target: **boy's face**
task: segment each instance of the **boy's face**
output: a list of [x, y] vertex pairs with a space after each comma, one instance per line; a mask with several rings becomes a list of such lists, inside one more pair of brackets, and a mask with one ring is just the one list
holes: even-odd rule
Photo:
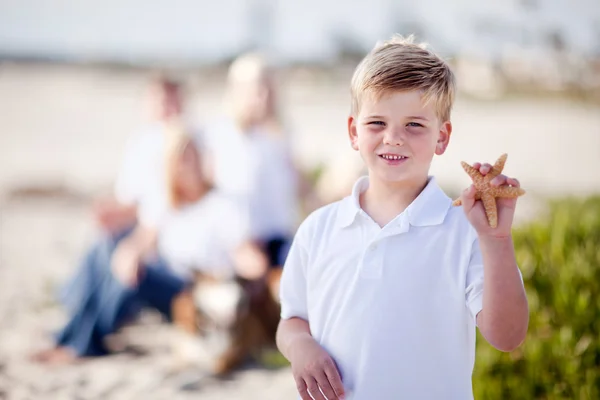
[[421, 184], [427, 177], [434, 153], [440, 155], [444, 153], [449, 141], [452, 127], [450, 121], [440, 121], [436, 113], [434, 101], [424, 104], [420, 91], [396, 91], [383, 94], [379, 97], [367, 96], [363, 99], [359, 113], [355, 116], [349, 116], [348, 129], [352, 147], [360, 153], [369, 170], [370, 179], [377, 179], [385, 183], [410, 183]]

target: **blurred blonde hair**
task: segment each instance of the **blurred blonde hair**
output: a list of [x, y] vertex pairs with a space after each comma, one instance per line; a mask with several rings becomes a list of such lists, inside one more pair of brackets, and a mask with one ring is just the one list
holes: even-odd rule
[[[203, 156], [202, 151], [199, 145], [198, 141], [194, 139], [190, 131], [180, 123], [173, 122], [168, 126], [167, 141], [165, 148], [165, 165], [166, 169], [165, 173], [167, 193], [169, 205], [174, 208], [180, 208], [184, 203], [184, 199], [178, 188], [176, 172], [177, 166], [186, 150], [191, 147], [197, 152], [199, 162], [198, 167], [201, 171], [202, 176], [205, 176], [202, 167]], [[204, 177], [203, 184], [209, 190], [212, 186], [208, 179]]]
[[261, 80], [271, 71], [272, 67], [264, 55], [257, 52], [250, 52], [241, 55], [232, 62], [228, 71], [228, 79], [230, 83], [253, 81]]
[[421, 91], [425, 102], [434, 101], [438, 117], [444, 122], [449, 120], [455, 96], [455, 77], [448, 64], [433, 52], [427, 49], [427, 43], [415, 43], [413, 34], [407, 37], [394, 35], [391, 39], [377, 44], [363, 59], [356, 68], [351, 81], [351, 113], [355, 116], [359, 113], [362, 101], [365, 95], [373, 95], [377, 97], [392, 91], [402, 91], [417, 90]]
[[281, 116], [276, 97], [276, 88], [274, 75], [276, 68], [265, 55], [257, 52], [250, 52], [241, 55], [234, 60], [228, 69], [227, 81], [229, 88], [229, 102], [231, 107], [237, 124], [244, 131], [253, 124], [245, 113], [244, 106], [239, 104], [239, 100], [236, 99], [235, 88], [243, 85], [256, 84], [261, 85], [269, 91], [270, 96], [267, 113], [264, 117], [263, 125], [271, 133], [282, 133], [283, 127]]

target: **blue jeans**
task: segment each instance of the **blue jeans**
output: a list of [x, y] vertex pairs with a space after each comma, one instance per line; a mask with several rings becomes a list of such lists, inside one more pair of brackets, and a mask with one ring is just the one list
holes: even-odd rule
[[128, 320], [134, 318], [144, 306], [156, 309], [169, 320], [171, 319], [171, 303], [174, 297], [186, 288], [186, 282], [171, 272], [163, 261], [159, 260], [154, 263], [144, 266], [144, 272], [137, 287], [129, 288], [120, 283], [111, 273], [111, 259], [117, 244], [130, 233], [125, 232], [115, 237], [106, 237], [98, 241], [85, 256], [75, 276], [62, 293], [62, 300], [68, 310], [69, 318], [65, 327], [57, 334], [57, 346], [66, 346], [75, 351], [78, 356], [98, 356], [110, 353], [103, 342], [106, 336], [115, 332]]

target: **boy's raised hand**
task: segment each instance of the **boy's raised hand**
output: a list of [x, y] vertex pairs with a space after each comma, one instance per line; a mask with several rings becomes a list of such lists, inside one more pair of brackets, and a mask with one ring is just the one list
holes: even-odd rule
[[311, 337], [307, 337], [298, 340], [295, 344], [290, 360], [293, 374], [299, 393], [303, 400], [344, 400], [344, 390], [340, 374], [335, 363], [329, 354]]
[[[498, 224], [496, 228], [490, 228], [483, 205], [480, 201], [475, 200], [476, 188], [472, 185], [464, 191], [461, 198], [463, 209], [468, 219], [480, 236], [485, 236], [502, 238], [510, 236], [513, 219], [517, 201], [517, 198], [496, 198], [496, 202], [498, 215]], [[520, 185], [518, 180], [501, 174], [491, 180], [490, 184], [494, 186], [508, 186], [519, 187]], [[473, 167], [483, 175], [488, 174], [492, 169], [492, 165], [488, 164], [474, 163]]]

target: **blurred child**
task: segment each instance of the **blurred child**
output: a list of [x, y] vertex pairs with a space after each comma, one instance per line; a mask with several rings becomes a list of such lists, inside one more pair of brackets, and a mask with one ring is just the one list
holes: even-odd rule
[[239, 198], [247, 207], [250, 217], [251, 234], [256, 243], [261, 247], [268, 258], [271, 266], [281, 266], [284, 262], [291, 239], [296, 228], [299, 209], [299, 175], [294, 165], [287, 128], [283, 122], [278, 107], [275, 77], [273, 68], [260, 55], [252, 53], [240, 57], [230, 67], [228, 78], [228, 93], [231, 115], [212, 124], [206, 131], [206, 139], [214, 164], [213, 180], [216, 187]]
[[[454, 206], [429, 173], [432, 157], [445, 153], [452, 131], [450, 112], [454, 101], [455, 81], [449, 66], [432, 52], [408, 39], [395, 38], [375, 47], [357, 67], [351, 82], [352, 106], [347, 125], [352, 148], [359, 152], [368, 170], [368, 175], [357, 180], [351, 195], [312, 213], [299, 228], [285, 265], [281, 282], [282, 319], [278, 332], [278, 347], [290, 362], [301, 399], [395, 399], [473, 399], [471, 375], [475, 358], [476, 326], [491, 345], [502, 351], [512, 351], [524, 340], [528, 323], [528, 304], [511, 240], [511, 226], [517, 199], [498, 199], [499, 226], [490, 229], [481, 201], [475, 201], [475, 192], [472, 186], [462, 194], [462, 210]], [[517, 180], [499, 174], [490, 182], [494, 185], [519, 186]], [[490, 164], [475, 164], [482, 174], [490, 173]]]
[[85, 356], [100, 356], [109, 352], [104, 342], [105, 337], [114, 332], [146, 306], [154, 308], [170, 320], [172, 300], [187, 287], [195, 269], [211, 276], [230, 277], [238, 274], [251, 280], [257, 276], [256, 271], [263, 271], [267, 265], [244, 265], [243, 269], [235, 266], [234, 253], [249, 239], [245, 212], [232, 200], [213, 188], [204, 176], [202, 155], [196, 142], [185, 134], [171, 133], [166, 148], [166, 195], [151, 202], [144, 202], [140, 212], [140, 222], [131, 234], [114, 240], [108, 238], [96, 247], [82, 267], [75, 288], [76, 305], [69, 310], [69, 320], [56, 339], [56, 347], [36, 354], [35, 359], [44, 362], [69, 362]]

